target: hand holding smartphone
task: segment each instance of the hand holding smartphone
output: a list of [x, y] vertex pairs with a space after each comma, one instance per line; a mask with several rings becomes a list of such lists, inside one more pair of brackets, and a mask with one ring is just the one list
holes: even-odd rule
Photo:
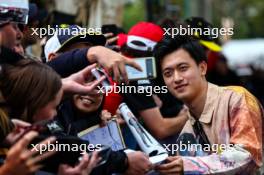
[[142, 69], [142, 71], [139, 71], [134, 68], [130, 66], [126, 66], [126, 70], [128, 75], [128, 79], [131, 81], [151, 79], [153, 79], [157, 77], [156, 69], [156, 65], [155, 58], [153, 57], [143, 57], [139, 58], [135, 58], [133, 59], [136, 63], [140, 65]]
[[[142, 57], [140, 58], [135, 58], [133, 59], [137, 64], [141, 66], [142, 70], [143, 71], [140, 71], [132, 67], [127, 65], [125, 66], [128, 77], [128, 80], [133, 81], [141, 80], [154, 79], [157, 77], [156, 69], [156, 65], [155, 58], [153, 57]], [[105, 91], [107, 91], [111, 89], [111, 84], [107, 74], [102, 68], [97, 68], [99, 67], [92, 69], [91, 72], [96, 79], [100, 79], [100, 77], [104, 76], [108, 77], [104, 80], [103, 80], [102, 84], [105, 89]]]
[[111, 84], [107, 74], [102, 68], [96, 67], [98, 68], [93, 68], [91, 71], [92, 75], [98, 80], [103, 76], [106, 76], [106, 79], [101, 82], [103, 83], [101, 83], [104, 88], [105, 92], [109, 92], [107, 91], [111, 90]]

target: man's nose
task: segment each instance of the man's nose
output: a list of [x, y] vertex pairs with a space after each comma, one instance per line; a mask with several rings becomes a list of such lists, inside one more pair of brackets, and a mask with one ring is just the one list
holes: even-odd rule
[[176, 70], [174, 73], [173, 79], [174, 77], [174, 82], [176, 83], [180, 83], [183, 79], [182, 75], [178, 72]]

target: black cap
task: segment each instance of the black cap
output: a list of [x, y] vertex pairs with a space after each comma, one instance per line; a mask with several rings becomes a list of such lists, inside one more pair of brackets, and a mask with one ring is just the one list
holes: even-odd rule
[[[199, 17], [192, 17], [188, 18], [184, 21], [192, 28], [201, 28], [201, 30], [202, 32], [198, 34], [197, 32], [194, 36], [195, 37], [199, 39], [201, 44], [208, 48], [210, 50], [217, 52], [221, 51], [221, 46], [217, 44], [217, 38], [214, 38], [211, 31], [209, 32], [208, 33], [208, 29], [212, 30], [213, 29], [213, 25], [211, 24], [203, 18]], [[207, 32], [204, 31], [206, 30]]]

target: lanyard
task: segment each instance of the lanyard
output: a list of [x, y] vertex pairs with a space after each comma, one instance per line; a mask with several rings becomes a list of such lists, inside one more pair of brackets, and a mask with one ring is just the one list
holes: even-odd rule
[[193, 129], [196, 136], [198, 140], [198, 143], [202, 145], [203, 149], [207, 144], [207, 148], [210, 144], [210, 143], [205, 132], [204, 131], [201, 124], [198, 120], [196, 120], [193, 126]]

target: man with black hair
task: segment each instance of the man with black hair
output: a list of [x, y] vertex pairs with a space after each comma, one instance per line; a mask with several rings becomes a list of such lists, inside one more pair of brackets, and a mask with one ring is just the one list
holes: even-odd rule
[[199, 41], [191, 39], [187, 36], [178, 36], [174, 38], [165, 38], [155, 47], [155, 55], [161, 68], [163, 79], [169, 90], [174, 96], [183, 101], [189, 110], [188, 119], [177, 141], [179, 147], [185, 144], [185, 150], [180, 150], [180, 156], [169, 157], [166, 163], [156, 168], [163, 174], [174, 174], [178, 173], [197, 174], [213, 174], [217, 173], [224, 174], [250, 174], [262, 165], [262, 124], [263, 110], [257, 99], [245, 89], [243, 87], [233, 86], [220, 87], [208, 82], [205, 77], [207, 69], [206, 55], [204, 50]]
[[[158, 139], [163, 143], [170, 143], [171, 141], [176, 139], [187, 119], [187, 115], [185, 110], [182, 106], [182, 103], [171, 95], [168, 91], [154, 94], [148, 95], [146, 90], [144, 93], [122, 93], [123, 100], [129, 107], [135, 115], [139, 117], [143, 120], [146, 127], [154, 137]], [[140, 22], [135, 25], [129, 30], [128, 34], [119, 34], [119, 38], [118, 43], [121, 47], [121, 52], [122, 54], [132, 58], [143, 57], [149, 57], [153, 56], [153, 50], [158, 41], [162, 39], [164, 31], [157, 25], [153, 23], [147, 22]], [[146, 89], [151, 86], [155, 89], [157, 87], [165, 87], [165, 86], [159, 73], [157, 73], [157, 78], [153, 80], [145, 80], [131, 81], [129, 85], [139, 88], [139, 87], [143, 87]], [[172, 107], [171, 104], [175, 104]]]

